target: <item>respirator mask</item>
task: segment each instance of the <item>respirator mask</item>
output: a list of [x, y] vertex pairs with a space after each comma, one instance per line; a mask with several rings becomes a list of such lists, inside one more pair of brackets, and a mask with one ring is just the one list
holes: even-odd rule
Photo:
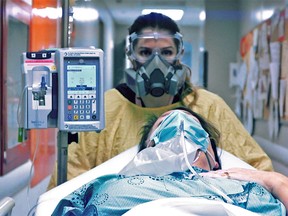
[[137, 70], [129, 69], [125, 69], [125, 76], [127, 85], [133, 90], [138, 97], [141, 97], [150, 94], [155, 97], [159, 97], [166, 93], [173, 96], [177, 94], [179, 90], [183, 87], [187, 73], [189, 73], [189, 69], [187, 66], [175, 63], [181, 58], [183, 47], [182, 35], [178, 33], [173, 35], [167, 34], [163, 34], [156, 32], [152, 33], [139, 35], [135, 33], [131, 34], [129, 38], [130, 43], [129, 45], [127, 54], [131, 60], [136, 62], [137, 66]]
[[136, 175], [141, 174], [157, 176], [161, 176], [175, 172], [181, 172], [189, 170], [194, 174], [197, 174], [191, 166], [199, 157], [201, 153], [208, 153], [207, 149], [210, 142], [209, 135], [203, 128], [199, 122], [195, 117], [180, 110], [174, 110], [167, 116], [153, 132], [150, 137], [150, 141], [154, 141], [155, 147], [149, 147], [139, 152], [130, 163], [123, 168], [120, 172], [120, 174], [129, 175]]

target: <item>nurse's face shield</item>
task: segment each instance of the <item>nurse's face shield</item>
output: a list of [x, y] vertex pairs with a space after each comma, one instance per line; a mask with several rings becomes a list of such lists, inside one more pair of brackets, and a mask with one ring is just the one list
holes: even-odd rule
[[174, 64], [178, 60], [179, 60], [183, 52], [183, 46], [182, 35], [178, 31], [175, 35], [164, 33], [153, 32], [151, 33], [139, 34], [132, 33], [129, 38], [130, 43], [128, 49], [128, 55], [130, 59], [135, 61], [141, 64], [143, 64], [149, 60], [153, 55], [158, 54], [164, 59], [171, 64]]
[[126, 82], [130, 89], [135, 92], [137, 97], [142, 97], [149, 94], [155, 97], [160, 97], [165, 94], [176, 95], [183, 86], [185, 82], [186, 76], [189, 70], [185, 65], [176, 64], [183, 52], [183, 47], [182, 36], [178, 33], [173, 35], [168, 33], [167, 31], [157, 32], [152, 32], [150, 31], [139, 35], [135, 33], [131, 34], [129, 39], [130, 43], [127, 54], [134, 63], [134, 69], [125, 69], [125, 74]]

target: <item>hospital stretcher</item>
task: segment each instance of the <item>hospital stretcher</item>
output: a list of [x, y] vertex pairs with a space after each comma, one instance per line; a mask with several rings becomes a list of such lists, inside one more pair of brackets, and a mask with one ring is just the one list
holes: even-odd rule
[[[50, 216], [60, 200], [80, 187], [84, 184], [96, 178], [108, 174], [117, 173], [137, 154], [137, 145], [125, 151], [109, 160], [85, 173], [82, 174], [50, 190], [39, 196], [35, 212], [35, 216]], [[224, 211], [227, 213], [222, 215], [243, 215], [243, 211], [245, 211], [245, 215], [255, 215], [255, 214], [235, 206], [219, 202], [204, 200], [195, 200], [195, 198], [168, 198], [143, 204], [136, 207], [127, 212], [125, 215], [129, 216], [134, 215], [147, 215], [144, 209], [148, 210], [152, 207], [159, 210], [165, 206], [167, 211], [167, 215], [182, 215], [191, 215], [191, 211], [193, 210], [192, 206], [194, 203], [195, 211], [200, 209], [195, 207], [201, 205], [206, 211], [212, 210], [208, 206], [214, 205], [214, 214], [215, 212], [215, 208], [219, 208], [219, 212]], [[223, 150], [219, 150], [223, 169], [234, 167], [240, 167], [254, 169], [253, 167], [227, 152]], [[182, 211], [188, 207], [186, 206], [190, 206], [190, 212], [187, 214], [187, 211]], [[182, 206], [182, 210], [180, 210], [175, 206]], [[150, 205], [149, 209], [146, 205]], [[208, 211], [206, 215], [210, 215]], [[174, 213], [178, 210], [177, 214]], [[229, 213], [233, 212], [233, 214]]]

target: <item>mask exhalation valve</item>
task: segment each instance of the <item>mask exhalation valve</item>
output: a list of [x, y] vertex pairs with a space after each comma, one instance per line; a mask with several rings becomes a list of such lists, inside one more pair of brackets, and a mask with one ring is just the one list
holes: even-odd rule
[[150, 92], [150, 94], [155, 97], [159, 97], [163, 95], [165, 92], [165, 78], [163, 74], [160, 69], [156, 69], [151, 73], [150, 77], [150, 81], [148, 85], [151, 85], [149, 86]]

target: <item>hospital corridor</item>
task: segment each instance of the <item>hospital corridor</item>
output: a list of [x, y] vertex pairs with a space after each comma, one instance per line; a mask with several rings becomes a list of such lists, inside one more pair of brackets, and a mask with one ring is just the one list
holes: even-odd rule
[[0, 126], [0, 216], [121, 215], [184, 215], [255, 215], [288, 216], [288, 0], [75, 0], [0, 0], [0, 7]]

